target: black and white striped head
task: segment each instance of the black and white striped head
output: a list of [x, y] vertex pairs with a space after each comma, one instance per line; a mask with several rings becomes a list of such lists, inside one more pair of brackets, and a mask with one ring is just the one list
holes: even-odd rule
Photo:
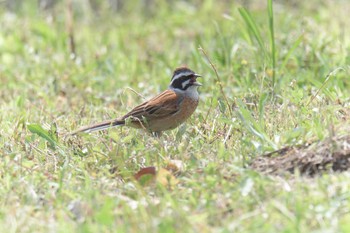
[[189, 89], [197, 89], [197, 87], [202, 85], [201, 83], [197, 82], [197, 78], [202, 76], [193, 71], [186, 67], [180, 67], [175, 70], [172, 77], [171, 81], [170, 86], [171, 89], [185, 91]]

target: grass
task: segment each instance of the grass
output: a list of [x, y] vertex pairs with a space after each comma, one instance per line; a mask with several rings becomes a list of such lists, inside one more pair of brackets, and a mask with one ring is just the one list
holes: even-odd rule
[[[66, 4], [60, 2], [48, 10], [38, 10], [36, 1], [26, 1], [12, 11], [2, 6], [0, 16], [0, 123], [0, 232], [6, 232], [263, 232], [346, 232], [350, 231], [349, 172], [324, 174], [311, 178], [300, 174], [281, 176], [264, 175], [248, 167], [251, 161], [261, 155], [286, 146], [301, 145], [327, 139], [332, 135], [332, 128], [339, 129], [349, 125], [349, 58], [348, 15], [349, 3], [328, 1], [297, 1], [273, 4], [252, 3], [244, 5], [222, 1], [178, 1], [171, 4], [161, 1], [147, 7], [137, 1], [128, 1], [119, 12], [113, 12], [104, 1], [95, 1], [96, 7], [92, 8], [78, 0], [73, 2], [74, 19], [72, 23], [76, 55], [71, 55], [66, 22]], [[138, 103], [167, 88], [173, 68], [184, 63], [203, 76], [200, 105], [192, 118], [184, 125], [158, 139], [135, 129], [119, 128], [103, 132], [70, 137], [65, 135], [81, 126], [124, 114]], [[174, 160], [182, 165], [181, 171], [169, 185], [161, 177], [152, 183], [143, 184], [134, 180], [133, 176], [144, 166], [169, 167]], [[217, 74], [199, 48], [203, 48], [216, 69]]]

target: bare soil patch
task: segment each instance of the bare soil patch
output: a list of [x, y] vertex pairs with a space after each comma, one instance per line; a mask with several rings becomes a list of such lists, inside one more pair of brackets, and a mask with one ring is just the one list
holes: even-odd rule
[[349, 170], [350, 166], [350, 135], [343, 136], [336, 136], [308, 145], [287, 147], [258, 157], [252, 161], [251, 166], [254, 170], [267, 174], [274, 174], [279, 175], [287, 173], [293, 173], [298, 172], [303, 175], [313, 176], [321, 173], [330, 172], [336, 172]]

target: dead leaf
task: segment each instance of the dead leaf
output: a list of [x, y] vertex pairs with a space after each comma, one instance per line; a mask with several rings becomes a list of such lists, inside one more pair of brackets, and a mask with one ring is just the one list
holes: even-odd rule
[[135, 179], [142, 185], [147, 185], [154, 181], [155, 180], [156, 172], [156, 167], [152, 166], [148, 167], [146, 167], [139, 170], [134, 176]]
[[155, 182], [164, 186], [168, 188], [174, 188], [175, 185], [179, 182], [172, 173], [168, 170], [164, 168], [160, 168], [158, 172], [156, 168], [157, 167], [151, 166], [150, 167], [146, 167], [139, 170], [134, 176], [134, 177], [142, 186], [146, 186], [154, 183]]

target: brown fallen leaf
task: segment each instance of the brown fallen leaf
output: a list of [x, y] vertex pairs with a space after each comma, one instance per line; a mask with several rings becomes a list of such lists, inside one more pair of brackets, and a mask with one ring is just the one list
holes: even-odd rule
[[134, 175], [134, 177], [141, 185], [147, 185], [154, 181], [155, 180], [156, 172], [156, 167], [152, 166], [148, 167], [142, 168]]
[[168, 170], [161, 167], [158, 172], [156, 168], [157, 167], [151, 166], [150, 167], [146, 167], [139, 170], [134, 176], [135, 179], [143, 186], [149, 185], [154, 183], [155, 182], [169, 188], [173, 188], [178, 182], [178, 181], [172, 173]]

